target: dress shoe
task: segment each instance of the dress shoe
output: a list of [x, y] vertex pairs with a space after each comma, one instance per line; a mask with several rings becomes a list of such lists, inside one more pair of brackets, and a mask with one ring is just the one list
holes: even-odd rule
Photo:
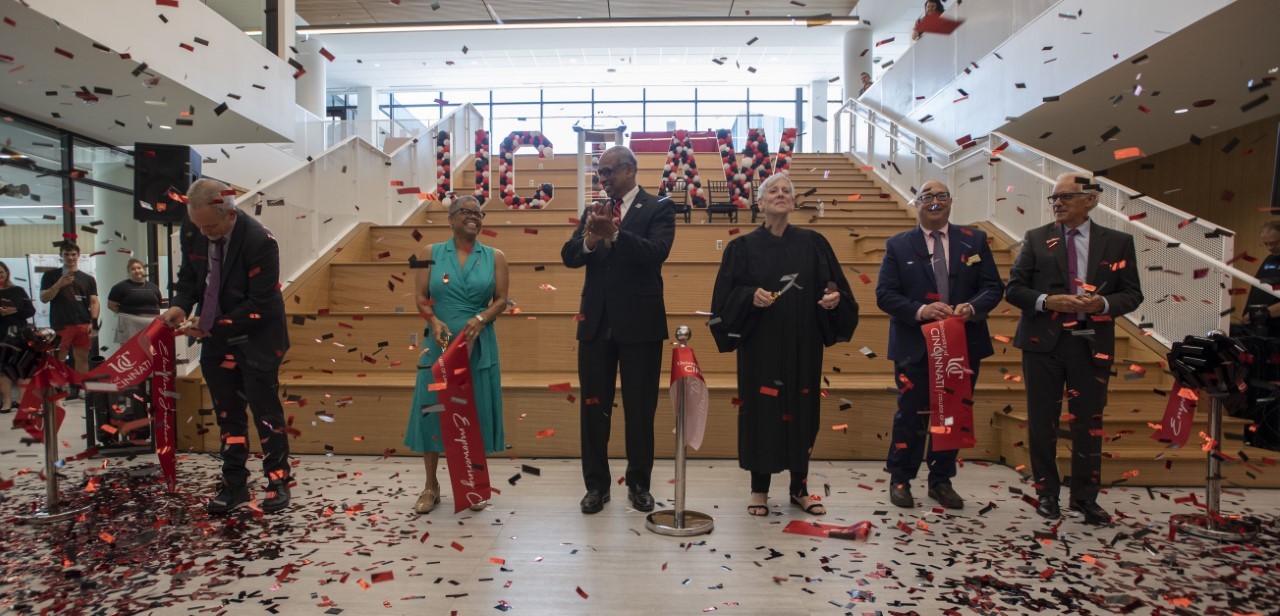
[[1042, 517], [1049, 518], [1059, 518], [1061, 515], [1058, 496], [1042, 495], [1039, 498], [1039, 504], [1035, 512]]
[[655, 505], [654, 498], [648, 490], [634, 486], [630, 486], [628, 490], [628, 497], [634, 509], [643, 512], [649, 512], [653, 510]]
[[914, 508], [915, 504], [914, 498], [910, 489], [910, 485], [906, 483], [900, 484], [892, 484], [890, 488], [890, 500], [893, 505], [903, 508]]
[[249, 492], [246, 486], [241, 486], [233, 488], [224, 484], [216, 496], [207, 505], [207, 510], [210, 515], [224, 515], [240, 507], [247, 505], [250, 501], [250, 497]]
[[589, 490], [580, 502], [582, 513], [587, 514], [594, 514], [603, 510], [605, 503], [609, 502], [610, 496], [609, 491], [593, 490]]
[[265, 497], [260, 506], [264, 512], [271, 513], [277, 512], [284, 509], [289, 505], [290, 499], [290, 493], [287, 480], [269, 482]]
[[1090, 500], [1073, 500], [1070, 504], [1070, 509], [1079, 512], [1083, 514], [1085, 523], [1091, 525], [1106, 525], [1110, 524], [1112, 520], [1111, 515], [1094, 501]]
[[415, 513], [422, 514], [430, 513], [434, 508], [436, 504], [440, 502], [440, 497], [435, 489], [428, 488], [421, 492], [419, 497], [413, 507]]
[[948, 509], [963, 509], [964, 503], [962, 498], [953, 488], [950, 482], [945, 482], [930, 486], [928, 493], [928, 497], [938, 502]]

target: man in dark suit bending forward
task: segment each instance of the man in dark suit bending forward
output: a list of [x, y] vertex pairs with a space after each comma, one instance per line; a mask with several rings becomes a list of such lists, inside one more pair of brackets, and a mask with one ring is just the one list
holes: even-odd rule
[[610, 200], [590, 205], [574, 234], [562, 247], [562, 260], [568, 268], [587, 267], [577, 330], [583, 476], [587, 491], [580, 504], [583, 514], [597, 514], [609, 500], [611, 479], [607, 451], [617, 376], [620, 368], [626, 438], [627, 468], [625, 478], [632, 507], [640, 511], [652, 511], [655, 502], [649, 490], [654, 454], [654, 421], [658, 397], [663, 341], [668, 337], [661, 271], [674, 239], [675, 221], [670, 202], [649, 194], [636, 184], [637, 159], [628, 147], [616, 146], [602, 154], [595, 174]]
[[[264, 456], [263, 467], [269, 484], [260, 505], [263, 511], [276, 512], [288, 506], [290, 473], [285, 419], [278, 391], [278, 370], [289, 345], [283, 300], [279, 289], [280, 267], [278, 243], [262, 224], [234, 206], [234, 192], [221, 182], [204, 178], [193, 184], [188, 192], [188, 221], [183, 225], [180, 240], [182, 260], [171, 303], [161, 319], [203, 341], [200, 365], [212, 399], [222, 442], [223, 486], [207, 507], [211, 514], [224, 514], [249, 503], [247, 459], [249, 454], [247, 405], [251, 409]], [[199, 317], [187, 323], [186, 318], [199, 303]]]

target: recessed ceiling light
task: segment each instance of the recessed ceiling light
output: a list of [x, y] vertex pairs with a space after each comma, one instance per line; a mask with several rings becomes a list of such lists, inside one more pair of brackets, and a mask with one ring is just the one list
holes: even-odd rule
[[1183, 109], [1178, 109], [1173, 112], [1176, 114], [1182, 114], [1188, 112], [1189, 110], [1185, 108], [1181, 108]]

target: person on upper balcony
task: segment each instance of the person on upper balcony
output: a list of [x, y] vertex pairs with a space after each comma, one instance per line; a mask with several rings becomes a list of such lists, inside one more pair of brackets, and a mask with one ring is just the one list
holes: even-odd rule
[[866, 72], [862, 72], [860, 75], [861, 87], [859, 92], [859, 96], [863, 95], [873, 84], [870, 74]]
[[[1260, 265], [1255, 277], [1264, 284], [1280, 285], [1280, 220], [1270, 220], [1263, 225], [1260, 236], [1260, 242], [1267, 251], [1267, 255]], [[1280, 299], [1261, 289], [1252, 287], [1246, 301], [1246, 309], [1242, 318], [1243, 324], [1254, 326], [1247, 306], [1263, 305], [1267, 307], [1268, 315], [1265, 325], [1267, 337], [1280, 337]]]
[[924, 15], [916, 21], [912, 34], [912, 41], [919, 40], [923, 34], [920, 27], [921, 23], [925, 16], [932, 14], [941, 15], [945, 10], [942, 0], [926, 0], [924, 4]]

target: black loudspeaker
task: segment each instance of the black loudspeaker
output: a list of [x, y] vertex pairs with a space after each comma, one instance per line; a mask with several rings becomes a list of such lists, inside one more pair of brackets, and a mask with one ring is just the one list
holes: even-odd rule
[[180, 223], [186, 219], [186, 204], [179, 197], [183, 198], [192, 183], [201, 177], [201, 156], [190, 146], [160, 144], [136, 143], [134, 151], [135, 178], [134, 183], [134, 219], [143, 222]]

